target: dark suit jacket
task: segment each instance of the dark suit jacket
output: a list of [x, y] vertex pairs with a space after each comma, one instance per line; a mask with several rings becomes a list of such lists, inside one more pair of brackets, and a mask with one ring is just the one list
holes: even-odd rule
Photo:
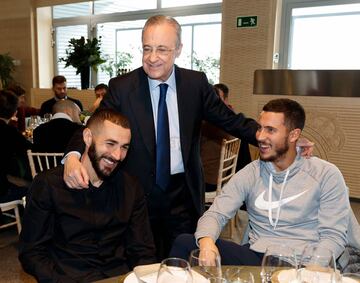
[[[215, 93], [212, 86], [208, 82], [205, 73], [180, 68], [176, 66], [175, 71], [179, 117], [181, 148], [184, 165], [186, 181], [191, 193], [194, 204], [200, 217], [204, 210], [204, 181], [200, 155], [200, 132], [202, 120], [204, 119], [224, 129], [228, 132], [256, 145], [255, 135], [257, 127], [256, 121], [244, 117], [241, 113], [236, 115], [225, 105]], [[147, 195], [154, 188], [155, 180], [156, 156], [155, 149], [155, 131], [149, 87], [147, 76], [142, 67], [122, 76], [114, 78], [109, 81], [109, 91], [102, 101], [99, 108], [110, 108], [115, 109], [126, 116], [130, 120], [132, 134], [131, 145], [123, 165], [125, 170], [138, 177]], [[77, 141], [73, 140], [69, 150], [79, 149], [80, 136]]]
[[76, 130], [83, 127], [83, 126], [73, 122], [64, 118], [56, 118], [58, 119], [53, 119], [46, 123], [40, 125], [33, 131], [33, 135], [34, 151], [41, 152], [64, 152], [66, 147]]
[[[40, 111], [40, 116], [42, 117], [47, 113], [52, 113], [52, 109], [54, 105], [57, 101], [54, 97], [42, 103]], [[81, 102], [79, 100], [72, 98], [68, 96], [67, 95], [67, 99], [68, 99], [72, 101], [79, 106], [80, 110], [83, 111], [83, 107]]]
[[0, 130], [1, 134], [0, 143], [0, 196], [3, 196], [7, 194], [9, 188], [14, 186], [9, 183], [7, 178], [7, 174], [15, 175], [21, 177], [25, 177], [19, 175], [28, 175], [30, 172], [13, 172], [22, 170], [29, 171], [29, 169], [26, 151], [32, 147], [32, 144], [28, 141], [26, 139], [16, 128], [7, 124], [2, 120], [0, 120]]

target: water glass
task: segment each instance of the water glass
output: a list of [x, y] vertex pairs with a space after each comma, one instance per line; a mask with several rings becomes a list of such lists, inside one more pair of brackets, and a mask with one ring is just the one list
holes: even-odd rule
[[254, 276], [251, 272], [244, 269], [240, 267], [231, 267], [226, 269], [224, 276], [226, 278], [227, 282], [228, 283], [255, 283]]
[[195, 249], [190, 253], [189, 262], [192, 270], [200, 274], [206, 278], [217, 277], [222, 277], [221, 263], [221, 259], [219, 255], [214, 251], [213, 250], [201, 249]]
[[52, 114], [48, 113], [45, 113], [43, 118], [43, 122], [45, 123], [50, 121], [52, 117]]
[[262, 283], [278, 282], [278, 277], [282, 271], [287, 271], [287, 280], [291, 281], [296, 279], [297, 273], [296, 274], [297, 267], [297, 263], [295, 251], [291, 248], [285, 245], [271, 245], [267, 247], [267, 248], [262, 261], [261, 274]]
[[157, 277], [157, 283], [193, 283], [193, 279], [189, 263], [186, 260], [178, 258], [169, 258], [165, 259], [161, 262]]
[[304, 249], [302, 254], [299, 266], [298, 277], [300, 282], [315, 283], [321, 282], [322, 283], [334, 283], [341, 282], [341, 277], [339, 273], [336, 269], [335, 258], [333, 253], [329, 250], [325, 248], [313, 246], [309, 246]]

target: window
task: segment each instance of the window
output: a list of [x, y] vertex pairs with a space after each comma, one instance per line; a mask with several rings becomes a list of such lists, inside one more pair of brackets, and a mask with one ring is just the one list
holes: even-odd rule
[[357, 3], [346, 1], [295, 1], [288, 0], [284, 2], [282, 33], [284, 39], [280, 51], [280, 67], [292, 69], [360, 69], [360, 56], [358, 55], [360, 48], [360, 37], [356, 36], [360, 22], [360, 1]]
[[55, 57], [57, 62], [56, 67], [57, 65], [57, 74], [60, 74], [66, 77], [67, 81], [67, 87], [77, 87], [81, 85], [80, 80], [80, 74], [76, 76], [76, 69], [70, 66], [70, 67], [65, 68], [65, 63], [58, 60], [66, 55], [66, 50], [68, 46], [68, 43], [71, 38], [79, 38], [83, 35], [87, 39], [87, 25], [76, 25], [74, 26], [68, 26], [60, 27], [56, 28], [56, 55]]
[[[58, 62], [58, 58], [63, 57], [70, 38], [83, 36], [87, 38], [97, 36], [101, 41], [101, 50], [107, 62], [99, 66], [97, 74], [92, 74], [92, 86], [101, 83], [108, 83], [110, 78], [141, 66], [142, 49], [141, 42], [141, 32], [146, 19], [157, 14], [170, 14], [178, 20], [182, 27], [182, 40], [184, 45], [181, 56], [174, 62], [181, 67], [205, 71], [210, 81], [214, 83], [218, 82], [219, 78], [220, 45], [221, 33], [221, 0], [174, 1], [170, 0], [138, 0], [134, 1], [122, 0], [98, 0], [72, 4], [53, 6], [53, 23], [56, 33], [55, 45], [56, 68], [55, 73], [66, 75], [69, 87], [80, 87], [80, 76], [75, 74], [75, 68], [64, 68], [64, 62]], [[196, 5], [197, 9], [190, 9], [190, 5]]]

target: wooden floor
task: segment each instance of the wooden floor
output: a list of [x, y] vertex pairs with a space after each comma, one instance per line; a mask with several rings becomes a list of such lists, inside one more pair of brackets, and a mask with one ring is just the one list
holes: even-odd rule
[[[26, 274], [22, 269], [20, 264], [17, 258], [18, 238], [17, 232], [15, 227], [11, 227], [5, 230], [0, 230], [0, 283], [15, 283], [19, 282], [28, 283], [37, 283], [31, 276]], [[242, 236], [241, 232], [242, 228], [246, 225], [246, 213], [240, 213], [237, 222], [237, 229], [236, 229], [232, 239], [237, 242], [239, 242]], [[360, 223], [360, 201], [352, 201], [351, 204], [355, 214]], [[222, 237], [228, 239], [229, 237], [229, 227], [226, 227], [222, 233]]]

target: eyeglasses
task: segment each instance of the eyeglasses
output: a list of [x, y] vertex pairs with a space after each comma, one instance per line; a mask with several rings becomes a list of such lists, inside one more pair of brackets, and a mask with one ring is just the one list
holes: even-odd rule
[[143, 55], [147, 56], [155, 52], [156, 55], [161, 56], [166, 56], [170, 54], [170, 53], [176, 49], [177, 48], [172, 48], [172, 49], [165, 47], [159, 47], [155, 48], [148, 46], [144, 46], [143, 49]]

